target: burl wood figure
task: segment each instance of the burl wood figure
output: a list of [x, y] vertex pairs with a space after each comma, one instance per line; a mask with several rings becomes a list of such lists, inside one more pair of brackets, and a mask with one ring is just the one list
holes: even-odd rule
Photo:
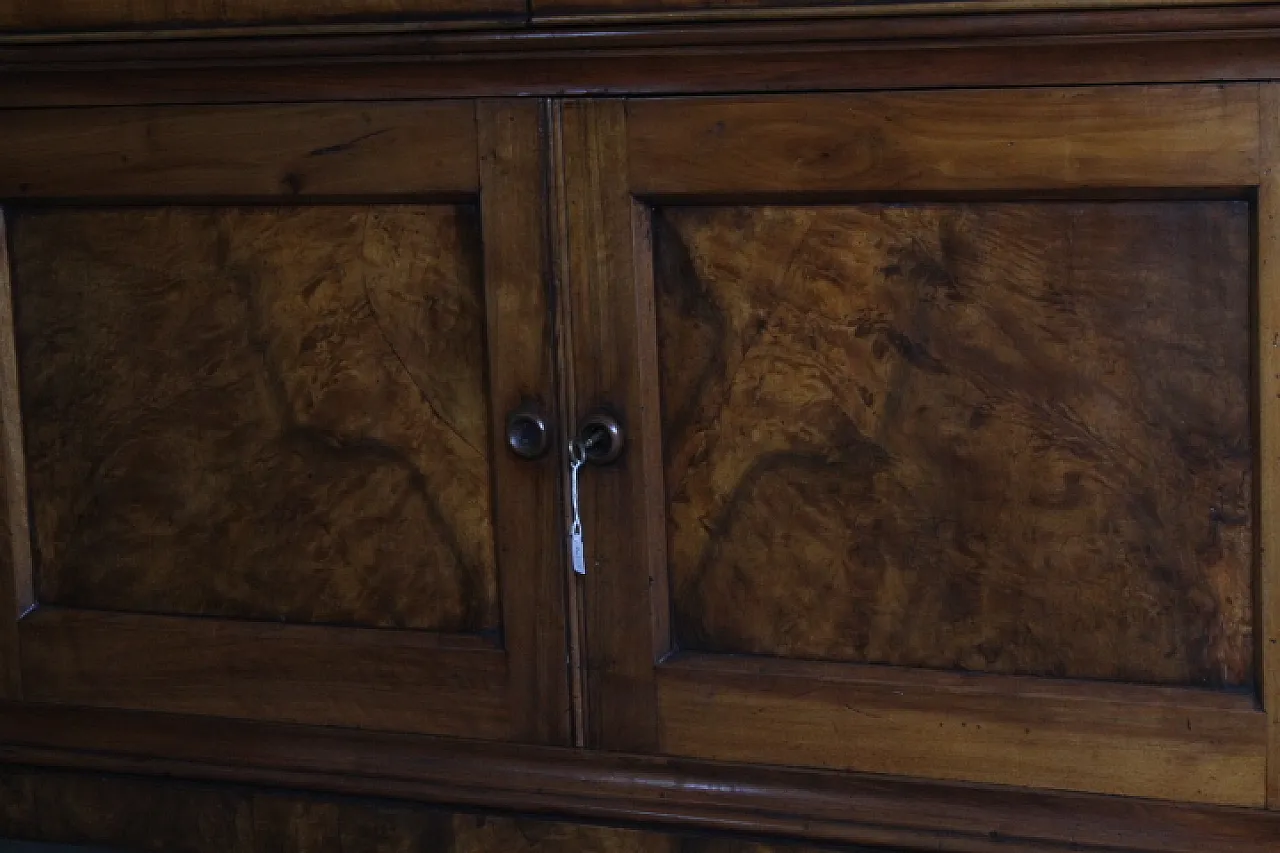
[[447, 206], [310, 206], [303, 208], [187, 208], [19, 211], [11, 218], [15, 299], [39, 598], [46, 603], [117, 610], [459, 631], [493, 630], [499, 622], [491, 520], [484, 323], [477, 231], [472, 210]]
[[1226, 201], [1137, 201], [698, 208], [665, 208], [656, 215], [656, 255], [674, 624], [681, 648], [1003, 673], [1237, 687], [1252, 683], [1252, 429], [1250, 411], [1250, 229], [1247, 203]]

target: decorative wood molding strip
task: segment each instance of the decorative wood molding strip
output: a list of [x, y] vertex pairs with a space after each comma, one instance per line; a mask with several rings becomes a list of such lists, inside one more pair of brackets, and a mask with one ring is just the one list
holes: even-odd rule
[[[740, 0], [730, 3], [713, 3], [708, 0], [667, 0], [629, 3], [623, 0], [533, 0], [534, 23], [587, 23], [709, 21], [869, 18], [893, 15], [962, 14], [988, 14], [1004, 12], [1066, 12], [1108, 9], [1139, 8], [1150, 5], [1149, 0], [891, 0], [887, 2], [846, 2], [821, 6], [808, 0]], [[1204, 4], [1207, 0], [1167, 0], [1166, 7], [1191, 8]], [[1249, 0], [1221, 0], [1224, 5], [1245, 4]]]
[[[740, 196], [751, 193], [1051, 190], [1087, 186], [1092, 188], [1245, 187], [1257, 181], [1257, 95], [1254, 87], [1183, 86], [1175, 90], [1134, 89], [918, 93], [868, 94], [853, 96], [704, 99], [675, 106], [663, 98], [629, 104], [630, 190], [639, 196]], [[771, 132], [778, 126], [803, 130], [803, 142]], [[1179, 107], [1164, 114], [1149, 105], [1161, 97]], [[859, 141], [874, 138], [874, 157]]]
[[13, 329], [13, 306], [6, 215], [0, 209], [0, 329], [5, 330], [0, 336], [0, 486], [4, 491], [4, 510], [0, 520], [0, 615], [4, 619], [0, 628], [0, 696], [15, 700], [22, 698], [21, 665], [18, 653], [18, 619], [32, 608], [34, 601], [22, 434], [19, 412], [18, 374]]
[[[398, 632], [323, 626], [200, 620], [41, 607], [20, 623], [26, 700], [221, 715], [272, 713], [274, 719], [320, 724], [426, 731], [440, 734], [500, 738], [513, 736], [506, 692], [508, 665], [504, 651], [425, 632]], [[388, 668], [405, 673], [402, 680], [419, 686], [418, 690], [401, 689], [375, 703], [368, 702]], [[188, 643], [193, 631], [202, 634], [199, 646]]]
[[935, 37], [890, 36], [834, 42], [813, 40], [796, 32], [788, 43], [726, 42], [720, 45], [667, 43], [674, 33], [646, 30], [637, 34], [587, 30], [527, 33], [508, 41], [501, 34], [489, 34], [479, 41], [405, 42], [349, 43], [342, 54], [334, 44], [302, 40], [225, 43], [206, 54], [197, 42], [157, 45], [155, 53], [104, 47], [30, 48], [0, 47], [0, 108], [185, 104], [217, 104], [524, 96], [640, 95], [708, 94], [1251, 81], [1280, 78], [1280, 6], [1266, 7], [1276, 20], [1239, 29], [1161, 30], [1157, 21], [1146, 34]]
[[1070, 789], [1223, 804], [1262, 806], [1265, 792], [1267, 719], [1251, 696], [1157, 687], [1158, 702], [1147, 687], [1108, 685], [1105, 690], [1066, 689], [1034, 679], [999, 676], [932, 678], [935, 674], [881, 667], [851, 670], [839, 664], [735, 660], [726, 656], [685, 654], [659, 668], [658, 690], [663, 722], [663, 746], [670, 754], [738, 762], [796, 763], [808, 766], [1023, 785], [1038, 789]]
[[283, 108], [231, 107], [179, 111], [149, 109], [68, 113], [36, 110], [8, 114], [0, 129], [6, 154], [0, 164], [0, 195], [21, 198], [92, 198], [137, 196], [285, 197], [303, 195], [328, 196], [420, 193], [439, 196], [473, 193], [478, 187], [474, 106], [459, 100], [445, 103], [367, 105], [361, 109], [316, 105]]
[[[287, 6], [265, 15], [251, 5], [226, 4], [215, 13], [202, 11], [175, 16], [171, 8], [152, 2], [137, 3], [127, 19], [107, 4], [98, 9], [55, 9], [32, 15], [28, 10], [0, 10], [0, 45], [83, 45], [108, 43], [213, 42], [242, 39], [337, 38], [356, 36], [401, 36], [483, 30], [498, 32], [515, 28], [606, 27], [634, 24], [674, 25], [811, 22], [818, 30], [847, 22], [856, 26], [877, 26], [880, 22], [933, 18], [943, 23], [969, 18], [1084, 17], [1117, 13], [1152, 14], [1152, 0], [899, 0], [821, 4], [806, 0], [747, 0], [712, 5], [705, 0], [667, 0], [648, 4], [586, 0], [556, 0], [524, 4], [493, 0], [482, 4], [460, 5], [454, 0], [418, 0], [389, 14], [385, 4], [367, 2], [363, 20], [312, 4], [290, 10]], [[1251, 0], [1165, 0], [1158, 11], [1186, 18], [1231, 16], [1260, 8]]]
[[1280, 845], [1280, 815], [1257, 811], [1100, 796], [1039, 792], [871, 776], [644, 757], [547, 747], [521, 747], [328, 729], [322, 730], [147, 713], [0, 704], [0, 760], [64, 767], [234, 781], [581, 817], [793, 836], [862, 844], [907, 845], [953, 853], [1048, 853], [1071, 850], [1098, 853], [1263, 853]]
[[1254, 5], [1193, 6], [1004, 12], [985, 14], [890, 15], [849, 20], [745, 20], [723, 22], [614, 20], [599, 26], [580, 18], [488, 29], [458, 27], [447, 29], [419, 26], [354, 26], [337, 30], [318, 28], [284, 31], [277, 28], [193, 31], [151, 31], [136, 34], [108, 33], [71, 38], [54, 34], [0, 34], [0, 65], [65, 63], [212, 62], [224, 60], [240, 64], [249, 58], [294, 61], [337, 56], [365, 61], [395, 57], [418, 60], [511, 53], [545, 55], [569, 51], [618, 49], [626, 51], [699, 48], [726, 50], [743, 46], [837, 45], [881, 49], [890, 43], [935, 48], [954, 48], [962, 44], [1025, 43], [1035, 39], [1061, 40], [1136, 39], [1161, 42], [1209, 37], [1256, 38], [1280, 32], [1280, 2]]
[[373, 25], [421, 27], [425, 24], [471, 26], [485, 22], [520, 21], [527, 17], [528, 6], [525, 0], [365, 0], [355, 5], [339, 0], [277, 0], [266, 5], [255, 0], [223, 0], [216, 4], [163, 0], [135, 0], [127, 4], [81, 0], [73, 3], [41, 3], [9, 2], [0, 7], [0, 30], [31, 38], [145, 38], [148, 30], [166, 31], [171, 37], [201, 38], [204, 30], [233, 31], [322, 32]]

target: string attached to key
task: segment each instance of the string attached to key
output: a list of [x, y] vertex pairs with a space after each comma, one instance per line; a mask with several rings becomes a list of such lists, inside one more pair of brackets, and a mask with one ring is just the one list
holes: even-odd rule
[[604, 433], [594, 431], [585, 441], [575, 438], [569, 441], [570, 483], [572, 518], [570, 529], [570, 549], [573, 572], [579, 575], [586, 575], [586, 565], [582, 523], [579, 505], [579, 472], [587, 461], [587, 452], [595, 445], [606, 437]]
[[580, 470], [586, 462], [586, 449], [582, 442], [575, 438], [569, 441], [569, 457], [571, 465], [570, 473], [572, 521], [570, 529], [570, 548], [573, 573], [580, 575], [586, 575], [586, 567], [581, 518], [579, 506], [579, 492], [578, 483]]

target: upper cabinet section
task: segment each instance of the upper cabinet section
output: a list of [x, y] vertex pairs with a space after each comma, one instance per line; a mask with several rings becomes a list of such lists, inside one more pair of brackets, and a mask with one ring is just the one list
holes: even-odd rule
[[394, 23], [451, 26], [473, 25], [481, 21], [523, 19], [527, 8], [524, 0], [8, 0], [0, 5], [0, 32], [67, 32], [139, 30], [216, 29], [232, 27], [288, 27]]

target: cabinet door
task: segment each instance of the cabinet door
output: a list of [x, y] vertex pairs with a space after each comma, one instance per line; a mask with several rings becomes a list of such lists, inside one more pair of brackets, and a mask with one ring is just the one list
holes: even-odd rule
[[2, 593], [16, 614], [0, 632], [0, 689], [9, 699], [552, 743], [568, 739], [568, 716], [555, 454], [524, 460], [506, 448], [506, 414], [522, 406], [554, 415], [544, 228], [541, 106], [534, 102], [442, 103], [11, 112], [0, 130], [0, 177], [8, 251], [2, 351], [6, 517]]
[[[608, 405], [621, 416], [631, 444], [619, 463], [584, 474], [583, 505], [589, 568], [584, 585], [589, 740], [603, 747], [674, 755], [1246, 805], [1264, 802], [1269, 713], [1276, 717], [1275, 551], [1259, 547], [1272, 533], [1275, 462], [1274, 278], [1268, 230], [1274, 202], [1260, 159], [1258, 89], [1244, 86], [601, 101], [565, 107], [563, 132], [570, 211], [569, 313], [577, 410]], [[1275, 121], [1264, 97], [1264, 139]]]

